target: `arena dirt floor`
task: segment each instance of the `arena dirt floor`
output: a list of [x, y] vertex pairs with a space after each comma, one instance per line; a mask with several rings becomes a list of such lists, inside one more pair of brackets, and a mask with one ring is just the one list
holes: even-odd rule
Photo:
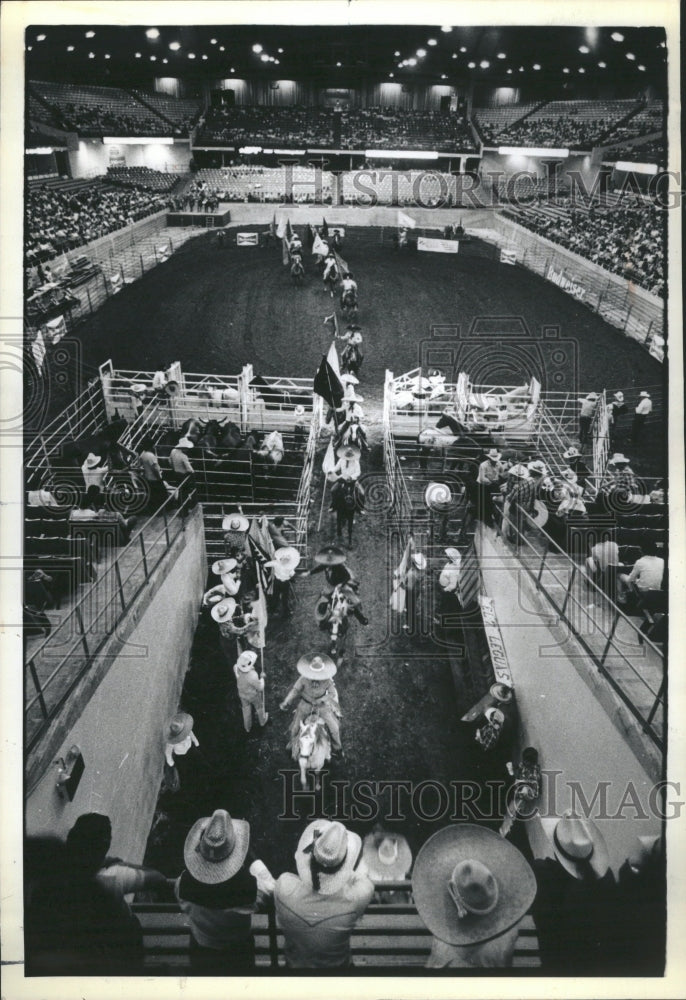
[[[387, 232], [348, 228], [343, 254], [358, 282], [365, 357], [359, 390], [372, 417], [372, 452], [365, 471], [382, 471], [379, 419], [384, 373], [390, 367], [397, 375], [424, 362], [467, 371], [475, 382], [523, 382], [537, 365], [543, 372], [543, 388], [567, 391], [619, 389], [632, 392], [650, 386], [657, 398], [665, 372], [641, 347], [554, 286], [520, 268], [501, 265], [474, 246], [474, 257], [393, 251]], [[178, 359], [186, 371], [235, 374], [248, 361], [260, 375], [312, 376], [331, 340], [323, 320], [333, 305], [308, 260], [305, 287], [292, 288], [277, 245], [264, 248], [221, 246], [213, 233], [188, 242], [179, 252], [112, 299], [78, 331], [87, 372], [110, 357], [116, 368], [155, 369]], [[278, 770], [293, 766], [286, 748], [289, 713], [279, 712], [278, 704], [296, 678], [295, 663], [302, 653], [322, 649], [324, 638], [313, 618], [320, 578], [297, 579], [295, 615], [290, 621], [270, 619], [265, 660], [270, 723], [263, 732], [244, 733], [230, 667], [220, 651], [215, 623], [200, 620], [181, 705], [193, 714], [200, 749], [181, 762], [181, 791], [161, 794], [145, 860], [173, 876], [180, 871], [184, 836], [195, 819], [221, 806], [251, 821], [254, 847], [276, 874], [292, 866], [292, 855], [304, 820], [276, 820], [282, 810], [283, 782]], [[454, 682], [447, 659], [429, 640], [424, 644], [401, 634], [387, 636], [389, 572], [377, 572], [387, 564], [385, 515], [370, 513], [358, 519], [350, 564], [360, 576], [368, 628], [353, 622], [348, 657], [337, 678], [343, 715], [342, 732], [346, 760], [333, 762], [331, 778], [449, 782], [472, 776], [472, 763], [455, 720], [469, 707]], [[640, 451], [628, 451], [644, 475], [663, 474], [662, 441], [648, 426]], [[332, 538], [333, 526], [327, 513], [317, 535], [321, 476], [312, 503], [310, 551]], [[434, 823], [409, 818], [402, 825], [415, 851], [434, 827], [446, 824], [446, 816]], [[547, 345], [542, 349], [537, 338], [543, 327], [557, 328]], [[350, 824], [364, 834], [373, 824], [362, 819]], [[511, 330], [495, 340], [483, 330]], [[333, 792], [328, 791], [324, 808], [335, 808]], [[618, 446], [628, 450], [628, 441], [620, 435]], [[379, 803], [388, 812], [388, 792]], [[529, 333], [517, 332], [520, 319]]]

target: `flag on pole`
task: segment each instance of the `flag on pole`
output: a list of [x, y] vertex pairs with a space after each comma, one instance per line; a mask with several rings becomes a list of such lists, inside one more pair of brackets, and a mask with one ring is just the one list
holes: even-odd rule
[[399, 210], [398, 213], [398, 226], [401, 227], [414, 229], [416, 225], [415, 220], [403, 212]]
[[328, 225], [325, 218], [323, 216], [323, 221], [322, 225], [321, 230], [322, 235], [328, 237]]
[[276, 230], [276, 236], [281, 239], [285, 237], [287, 233], [286, 219], [282, 218], [278, 223]]
[[329, 316], [325, 317], [324, 324], [331, 324], [333, 328], [335, 338], [339, 336], [339, 328], [338, 324], [337, 315], [335, 311]]
[[276, 216], [275, 211], [273, 217], [273, 218], [269, 226], [269, 232], [272, 237], [276, 236], [277, 229]]
[[341, 374], [338, 353], [334, 340], [332, 343], [327, 354], [326, 360], [339, 379]]
[[313, 242], [312, 249], [312, 253], [324, 256], [328, 253], [328, 249], [326, 244], [322, 240], [318, 233], [316, 234]]
[[294, 234], [291, 223], [290, 222], [290, 218], [287, 218], [286, 227], [286, 236], [289, 241], [291, 240]]
[[343, 274], [349, 271], [349, 267], [345, 261], [338, 252], [334, 248], [334, 256], [336, 260], [338, 266], [339, 274]]
[[323, 357], [322, 361], [315, 377], [313, 387], [314, 392], [320, 396], [334, 409], [339, 408], [344, 397], [343, 387], [338, 376], [326, 357]]
[[288, 265], [290, 257], [289, 254], [289, 245], [287, 239], [284, 237], [282, 240], [282, 262], [284, 266]]
[[393, 575], [393, 587], [389, 603], [393, 611], [400, 613], [405, 612], [406, 596], [405, 580], [411, 556], [414, 549], [414, 542], [413, 537], [410, 533], [402, 557]]
[[329, 441], [327, 449], [322, 462], [322, 472], [326, 475], [333, 472], [336, 462], [336, 457], [333, 444], [333, 436]]

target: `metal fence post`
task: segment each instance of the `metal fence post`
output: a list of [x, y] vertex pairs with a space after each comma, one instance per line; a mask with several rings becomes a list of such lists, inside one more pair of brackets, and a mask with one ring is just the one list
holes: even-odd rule
[[606, 644], [599, 662], [599, 667], [603, 667], [606, 656], [612, 642], [614, 635], [620, 616], [620, 611], [617, 609], [612, 626], [610, 630]]
[[541, 562], [539, 568], [536, 580], [536, 584], [537, 590], [541, 590], [541, 583], [542, 573], [544, 568], [547, 555], [549, 550], [547, 542], [546, 542]]
[[117, 580], [118, 589], [120, 597], [123, 612], [127, 611], [124, 596], [118, 557], [114, 562], [115, 573]]
[[560, 614], [564, 616], [569, 597], [570, 597], [571, 591], [575, 581], [577, 566], [576, 564], [573, 564], [569, 584], [563, 603]]
[[34, 660], [32, 658], [29, 662], [29, 667], [43, 716], [46, 720], [48, 717], [48, 712], [39, 680], [36, 672]]
[[83, 621], [80, 608], [77, 604], [74, 609], [75, 614], [78, 624], [84, 650], [86, 657], [90, 659], [90, 655]]
[[143, 535], [142, 532], [139, 536], [140, 545], [142, 554], [143, 563], [145, 579], [148, 580], [148, 571], [146, 555]]

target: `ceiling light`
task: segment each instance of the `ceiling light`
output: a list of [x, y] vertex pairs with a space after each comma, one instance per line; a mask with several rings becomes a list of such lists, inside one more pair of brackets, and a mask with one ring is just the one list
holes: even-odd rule
[[235, 73], [235, 68], [231, 67], [230, 71], [231, 73]]
[[261, 61], [264, 62], [268, 62], [269, 60], [269, 56], [263, 53], [262, 54], [260, 57]]
[[156, 61], [157, 57], [155, 55], [151, 55], [150, 57], [150, 61]]
[[589, 47], [585, 45], [581, 45], [580, 47], [579, 45], [579, 52], [586, 54], [590, 52], [590, 51]]
[[216, 38], [212, 38], [211, 40], [210, 38], [210, 44], [215, 45], [217, 44], [217, 40]]
[[27, 50], [30, 51], [32, 51], [32, 46], [28, 45], [30, 46], [27, 46]]
[[507, 74], [512, 74], [513, 70], [510, 68], [507, 69]]
[[181, 47], [181, 46], [180, 42], [176, 41], [172, 41], [169, 45], [169, 49], [173, 51], [178, 51]]
[[524, 67], [522, 66], [519, 67], [519, 72], [524, 72]]
[[400, 56], [400, 51], [398, 50], [397, 49], [394, 53], [394, 55], [396, 58]]
[[611, 34], [612, 41], [613, 40], [617, 42], [622, 42], [624, 39], [624, 35], [619, 32], [616, 31]]
[[95, 35], [95, 31], [91, 30], [90, 30], [85, 33], [85, 37], [88, 38], [93, 38]]
[[480, 67], [483, 69], [489, 68], [490, 64], [490, 62], [489, 61], [484, 59], [480, 63]]
[[445, 33], [448, 33], [452, 31], [452, 26], [446, 25], [441, 27], [441, 31]]
[[110, 60], [111, 56], [109, 53], [105, 53], [105, 54], [104, 58], [108, 60], [109, 58]]
[[262, 45], [258, 43], [257, 43], [252, 46], [252, 51], [257, 54], [261, 53], [263, 49]]
[[601, 68], [606, 68], [607, 64], [605, 63], [607, 62], [602, 61], [598, 62], [598, 67]]
[[584, 74], [585, 73], [585, 69], [582, 67], [580, 67], [578, 71], [579, 71], [580, 74]]
[[162, 61], [164, 64], [168, 64], [168, 58], [164, 57], [162, 60]]
[[392, 72], [390, 72], [389, 75], [390, 78], [393, 78], [394, 77], [394, 73]]
[[468, 68], [473, 69], [474, 69], [476, 65], [474, 61], [468, 63]]
[[342, 64], [339, 60], [336, 64], [336, 66], [340, 68], [342, 65]]
[[429, 38], [427, 44], [430, 46], [436, 46], [438, 41], [434, 38]]
[[281, 64], [280, 63], [280, 60], [276, 59], [274, 59], [274, 63], [277, 65]]
[[88, 53], [88, 58], [91, 59], [95, 58], [95, 54], [92, 51]]
[[541, 65], [537, 63], [535, 64], [533, 64], [533, 68], [535, 71], [539, 71], [541, 69]]
[[73, 52], [74, 50], [74, 46], [72, 45], [67, 46], [67, 52]]
[[203, 54], [202, 57], [203, 60], [207, 60], [208, 58], [207, 54]]
[[441, 74], [441, 79], [445, 80], [446, 78], [447, 80], [447, 75], [445, 74]]
[[637, 68], [638, 68], [639, 71], [645, 71], [646, 69], [645, 65], [639, 64]]
[[159, 30], [156, 28], [148, 28], [145, 33], [147, 38], [153, 40], [159, 38], [160, 34]]
[[219, 45], [219, 50], [223, 52], [225, 51], [225, 46], [221, 45], [220, 47]]
[[36, 38], [37, 41], [40, 42], [44, 41], [46, 39], [46, 35], [44, 34], [38, 34]]
[[189, 53], [188, 54], [188, 58], [191, 59], [195, 59], [195, 54], [191, 52]]
[[506, 54], [504, 52], [500, 52], [497, 54], [497, 58], [502, 60], [506, 58]]
[[567, 67], [563, 67], [562, 72], [566, 74], [569, 74], [570, 72], [569, 68]]
[[458, 58], [457, 53], [452, 53], [452, 59], [456, 59]]
[[141, 58], [141, 54], [140, 52], [136, 52], [135, 55], [136, 58]]
[[279, 47], [277, 50], [279, 54], [283, 54], [284, 50], [282, 47]]
[[412, 57], [407, 60], [408, 65], [412, 66], [416, 66], [417, 62], [417, 58]]
[[460, 52], [465, 53], [467, 52], [467, 48], [465, 46], [461, 46], [460, 48]]
[[425, 49], [421, 48], [416, 51], [416, 56], [421, 58], [425, 57], [427, 53]]
[[634, 61], [636, 57], [633, 53], [629, 52], [626, 53], [626, 58], [631, 61]]

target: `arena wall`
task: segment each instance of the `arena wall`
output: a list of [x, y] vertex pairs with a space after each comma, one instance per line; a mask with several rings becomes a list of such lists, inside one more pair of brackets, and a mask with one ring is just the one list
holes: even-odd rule
[[185, 545], [171, 568], [164, 562], [156, 587], [153, 581], [151, 602], [137, 612], [138, 621], [92, 696], [86, 691], [80, 717], [69, 729], [51, 758], [63, 758], [73, 744], [80, 746], [85, 762], [85, 771], [73, 801], [64, 800], [56, 789], [57, 766], [49, 764], [35, 787], [27, 792], [26, 829], [29, 835], [40, 834], [65, 835], [80, 814], [93, 810], [113, 817], [114, 837], [111, 852], [135, 863], [142, 861], [163, 773], [163, 730], [166, 720], [176, 712], [187, 667], [206, 576], [206, 561], [202, 517], [198, 512], [190, 517], [184, 534]]

